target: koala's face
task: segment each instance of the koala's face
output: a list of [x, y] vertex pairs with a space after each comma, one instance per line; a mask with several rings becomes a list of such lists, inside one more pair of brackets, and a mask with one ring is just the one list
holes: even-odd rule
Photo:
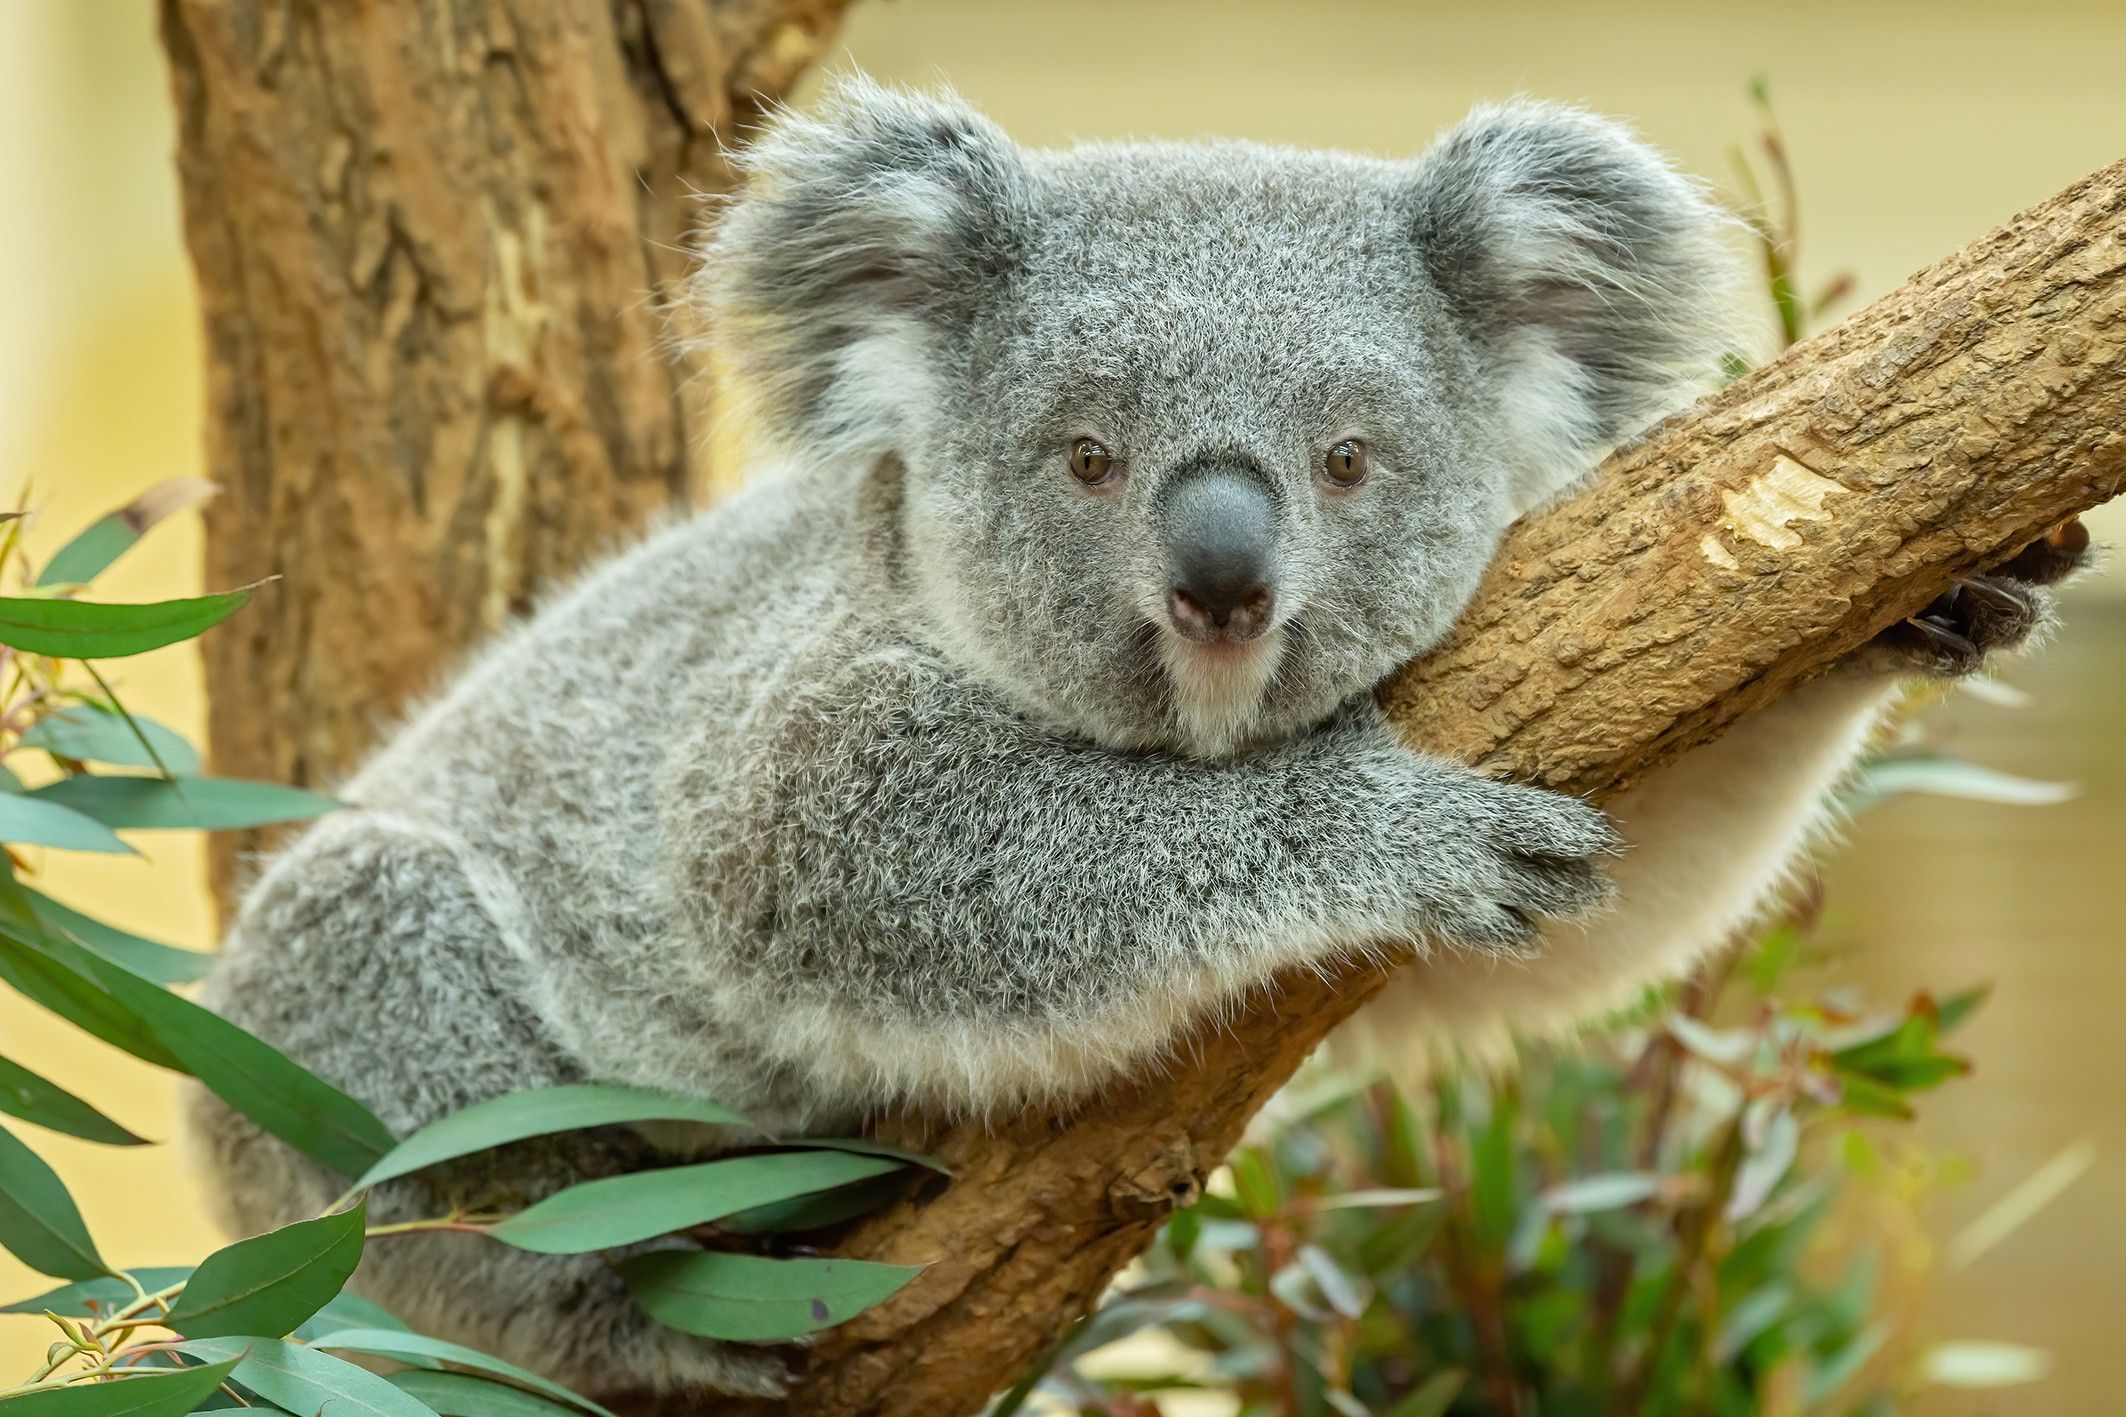
[[1471, 594], [1507, 523], [1585, 473], [1604, 449], [1709, 369], [1717, 354], [1718, 220], [1691, 187], [1617, 130], [1569, 111], [1516, 109], [1478, 118], [1416, 164], [1228, 144], [1090, 147], [1059, 154], [1025, 153], [966, 110], [858, 86], [844, 90], [828, 123], [791, 125], [761, 149], [758, 194], [738, 204], [720, 232], [707, 276], [788, 441], [830, 457], [893, 457], [903, 471], [902, 566], [923, 633], [1030, 713], [1111, 745], [1218, 755], [1315, 722], [1442, 637]]

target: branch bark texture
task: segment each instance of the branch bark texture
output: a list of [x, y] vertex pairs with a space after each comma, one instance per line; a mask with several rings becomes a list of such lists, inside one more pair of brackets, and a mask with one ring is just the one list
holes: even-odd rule
[[[705, 405], [672, 357], [673, 288], [700, 196], [731, 186], [721, 150], [833, 40], [846, 0], [161, 0], [161, 21], [176, 102], [186, 231], [201, 290], [209, 382], [208, 465], [225, 490], [207, 516], [207, 580], [222, 586], [281, 576], [230, 631], [206, 642], [211, 754], [219, 772], [299, 783], [327, 783], [457, 654], [653, 512], [706, 490]], [[216, 879], [225, 899], [233, 864], [256, 840], [217, 837]]]
[[[1385, 685], [1381, 696], [1412, 742], [1524, 781], [1600, 796], [1719, 731], [1924, 606], [1962, 574], [2000, 562], [2059, 522], [2118, 493], [2126, 479], [2126, 161], [2033, 208], [1838, 326], [1671, 420], [1609, 461], [1589, 491], [1516, 527], [1473, 606], [1447, 644]], [[1327, 980], [1295, 973], [1229, 1022], [1186, 1041], [1169, 1066], [1061, 1117], [1041, 1114], [947, 1131], [902, 1118], [889, 1130], [951, 1161], [958, 1177], [862, 1224], [842, 1252], [931, 1266], [893, 1302], [823, 1336], [785, 1410], [804, 1414], [969, 1414], [1023, 1372], [1221, 1161], [1251, 1117], [1333, 1027], [1371, 997], [1385, 974], [1356, 964]]]

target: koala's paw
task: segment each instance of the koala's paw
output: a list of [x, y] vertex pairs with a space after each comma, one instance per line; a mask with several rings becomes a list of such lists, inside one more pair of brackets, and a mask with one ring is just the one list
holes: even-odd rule
[[2046, 587], [2066, 578], [2087, 563], [2090, 543], [2088, 532], [2078, 520], [2070, 520], [1989, 573], [1963, 578], [1919, 614], [1887, 629], [1873, 645], [1897, 668], [1949, 679], [1977, 671], [1992, 652], [2013, 650], [2029, 642], [2054, 621], [2052, 595]]
[[1490, 951], [1517, 952], [1533, 946], [1544, 918], [1578, 916], [1605, 904], [1612, 892], [1604, 864], [1620, 850], [1622, 841], [1603, 813], [1575, 798], [1542, 790], [1489, 781], [1473, 775], [1453, 793], [1455, 821], [1439, 824], [1437, 832], [1421, 849], [1420, 874], [1430, 900], [1432, 933], [1451, 942]]

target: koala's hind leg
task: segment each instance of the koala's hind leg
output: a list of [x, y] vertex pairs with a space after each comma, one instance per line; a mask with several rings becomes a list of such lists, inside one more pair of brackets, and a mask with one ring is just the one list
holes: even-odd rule
[[[366, 1104], [398, 1135], [471, 1103], [506, 1092], [581, 1079], [547, 1037], [515, 987], [520, 967], [496, 921], [502, 884], [473, 880], [482, 868], [454, 839], [418, 824], [353, 810], [328, 819], [279, 859], [246, 900], [206, 994], [208, 1004]], [[778, 1359], [687, 1336], [657, 1324], [634, 1306], [612, 1268], [598, 1256], [538, 1257], [471, 1234], [382, 1236], [371, 1242], [353, 1286], [422, 1331], [464, 1342], [593, 1393], [676, 1392], [773, 1393], [783, 1378]], [[317, 1214], [347, 1187], [349, 1179], [312, 1162], [195, 1088], [189, 1102], [189, 1139], [225, 1225], [250, 1234]], [[513, 1148], [446, 1172], [383, 1186], [369, 1200], [372, 1225], [435, 1216], [459, 1205], [531, 1200], [574, 1181], [653, 1161], [634, 1134], [601, 1134]]]

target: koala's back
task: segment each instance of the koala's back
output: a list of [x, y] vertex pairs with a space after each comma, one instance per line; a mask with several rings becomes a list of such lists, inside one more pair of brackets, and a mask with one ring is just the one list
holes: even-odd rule
[[617, 928], [655, 903], [654, 817], [668, 753], [685, 713], [743, 714], [774, 668], [820, 627], [841, 598], [850, 535], [847, 491], [830, 475], [771, 477], [722, 507], [664, 531], [592, 573], [480, 656], [448, 693], [425, 708], [347, 785], [343, 795], [358, 807], [400, 813], [448, 831], [510, 877], [536, 927], [545, 932]]

